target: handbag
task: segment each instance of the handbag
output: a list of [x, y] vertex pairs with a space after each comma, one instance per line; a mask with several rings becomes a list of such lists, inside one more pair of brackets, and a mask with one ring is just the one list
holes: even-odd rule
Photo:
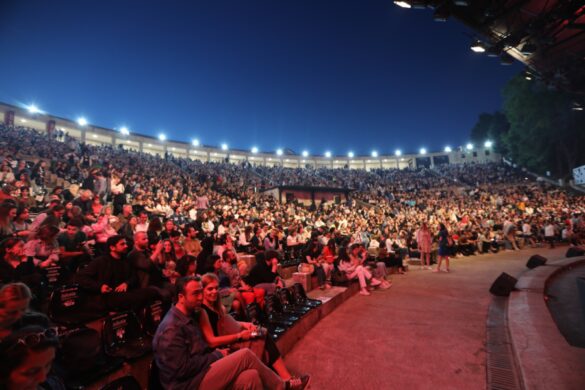
[[305, 263], [300, 263], [298, 267], [298, 272], [303, 273], [313, 274], [314, 270], [314, 266], [313, 264]]
[[[266, 363], [268, 357], [265, 350], [265, 343], [266, 333], [261, 336], [253, 339], [241, 341], [233, 344], [230, 346], [230, 350], [238, 350], [244, 348], [248, 348], [259, 358]], [[238, 333], [243, 330], [243, 326], [229, 314], [225, 314], [218, 320], [218, 331], [219, 335], [229, 335]]]

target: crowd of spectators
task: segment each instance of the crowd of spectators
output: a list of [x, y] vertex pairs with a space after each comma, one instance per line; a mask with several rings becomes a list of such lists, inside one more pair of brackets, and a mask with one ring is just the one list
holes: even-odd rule
[[[478, 254], [562, 242], [580, 246], [585, 234], [585, 198], [525, 177], [522, 172], [501, 164], [443, 166], [432, 169], [378, 169], [370, 171], [343, 169], [296, 169], [224, 163], [206, 163], [167, 155], [154, 156], [117, 147], [86, 145], [65, 134], [50, 136], [31, 129], [0, 125], [0, 283], [24, 283], [33, 293], [24, 300], [38, 310], [46, 310], [48, 272], [57, 268], [63, 283], [77, 283], [89, 297], [86, 303], [93, 311], [106, 314], [113, 311], [136, 310], [158, 299], [169, 304], [180, 302], [173, 319], [181, 324], [185, 316], [202, 305], [204, 284], [195, 276], [209, 274], [223, 306], [211, 308], [219, 316], [229, 312], [243, 318], [245, 306], [255, 302], [262, 307], [267, 297], [284, 284], [279, 274], [281, 261], [293, 258], [304, 264], [304, 270], [316, 274], [320, 288], [327, 289], [338, 279], [358, 279], [362, 295], [369, 295], [371, 290], [388, 288], [390, 270], [403, 274], [408, 257], [422, 257], [422, 269], [430, 269], [432, 256], [446, 256], [447, 242], [450, 256]], [[283, 204], [262, 193], [262, 189], [284, 184], [352, 189], [349, 200], [339, 203], [322, 201], [306, 206], [296, 200]], [[293, 377], [279, 365], [280, 379], [273, 378], [257, 365], [272, 364], [280, 357], [273, 351], [273, 359], [264, 362], [245, 356], [249, 365], [266, 376], [254, 379], [292, 388], [304, 388], [308, 377]], [[198, 359], [200, 366], [188, 368], [204, 374], [216, 360], [228, 359], [223, 351]], [[42, 351], [52, 351], [54, 335], [35, 326], [30, 332], [44, 341]], [[197, 333], [203, 350], [218, 340], [208, 333]], [[256, 255], [256, 265], [251, 268], [239, 258], [238, 253]], [[0, 325], [9, 330], [14, 322], [3, 320], [3, 303], [0, 296]], [[0, 387], [12, 380], [2, 371]], [[173, 373], [165, 371], [163, 377], [170, 381]], [[12, 337], [7, 330], [0, 339]], [[39, 384], [47, 378], [39, 374]], [[181, 378], [185, 384], [194, 378]], [[446, 227], [439, 236], [439, 225]], [[195, 383], [206, 380], [203, 374]]]

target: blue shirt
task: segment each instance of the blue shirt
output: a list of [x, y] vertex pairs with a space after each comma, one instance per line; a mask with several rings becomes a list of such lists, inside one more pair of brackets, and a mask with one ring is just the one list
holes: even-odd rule
[[154, 358], [160, 373], [160, 380], [163, 388], [172, 390], [179, 389], [197, 389], [211, 364], [223, 357], [222, 353], [209, 347], [204, 339], [198, 324], [198, 316], [187, 316], [174, 306], [167, 313], [158, 328], [153, 340], [153, 346]]

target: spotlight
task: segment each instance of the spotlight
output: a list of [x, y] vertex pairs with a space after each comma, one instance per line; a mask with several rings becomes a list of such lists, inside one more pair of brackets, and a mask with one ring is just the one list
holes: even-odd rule
[[396, 5], [403, 8], [411, 8], [412, 6], [408, 2], [404, 1], [399, 1], [395, 0], [394, 3]]
[[420, 154], [423, 155], [425, 155], [427, 152], [426, 148], [421, 148], [420, 150]]
[[27, 107], [29, 113], [34, 114], [40, 113], [42, 111], [34, 104], [32, 104]]
[[197, 139], [193, 139], [192, 141], [192, 145], [196, 147], [200, 145], [200, 141]]
[[378, 152], [376, 151], [372, 151], [371, 156], [375, 158], [379, 157], [378, 156]]
[[476, 40], [470, 47], [473, 52], [478, 53], [482, 53], [486, 51], [486, 49], [484, 43], [478, 40]]
[[466, 146], [466, 149], [469, 150], [473, 150], [473, 146], [474, 147], [472, 143], [468, 143]]
[[331, 158], [332, 154], [330, 151], [326, 151], [325, 153], [325, 157], [327, 158]]
[[579, 103], [575, 102], [574, 102], [572, 106], [572, 110], [575, 111], [583, 111], [584, 109], [583, 105]]
[[487, 148], [491, 148], [493, 146], [493, 142], [491, 140], [487, 140], [486, 142], [485, 140], [484, 147]]
[[224, 142], [221, 146], [221, 148], [223, 151], [227, 151], [228, 149], [228, 145], [225, 143]]
[[79, 119], [78, 117], [77, 123], [81, 126], [86, 126], [88, 123], [86, 119], [87, 118], [81, 117]]
[[446, 146], [444, 150], [447, 154], [448, 153], [452, 152], [452, 148], [450, 146]]
[[277, 149], [276, 153], [278, 156], [282, 156], [283, 154], [283, 150], [281, 149]]
[[402, 155], [402, 151], [399, 149], [398, 148], [395, 152], [396, 157], [397, 156], [401, 156]]
[[124, 126], [120, 128], [120, 133], [123, 135], [128, 136], [130, 133], [129, 129], [126, 127]]
[[348, 154], [349, 159], [350, 158], [354, 158], [354, 154], [351, 150]]
[[258, 148], [256, 147], [252, 147], [251, 152], [254, 154], [258, 153]]
[[164, 133], [160, 133], [158, 136], [158, 138], [159, 140], [164, 142], [166, 139], [166, 135]]
[[302, 156], [304, 157], [308, 157], [309, 156], [309, 152], [305, 150], [302, 152]]

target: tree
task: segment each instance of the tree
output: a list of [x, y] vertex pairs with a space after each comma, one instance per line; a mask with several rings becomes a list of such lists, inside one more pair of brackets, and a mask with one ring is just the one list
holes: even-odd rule
[[471, 131], [471, 140], [476, 144], [482, 145], [487, 140], [493, 141], [495, 145], [495, 151], [503, 155], [507, 155], [508, 152], [504, 138], [508, 131], [510, 126], [506, 117], [502, 112], [497, 111], [492, 114], [486, 113], [480, 114], [478, 121]]
[[575, 99], [571, 94], [547, 88], [543, 83], [525, 80], [522, 76], [517, 76], [508, 83], [503, 92], [504, 100], [504, 111], [511, 127], [504, 137], [504, 142], [508, 149], [508, 155], [513, 161], [534, 171], [542, 173], [549, 171], [553, 172], [556, 176], [565, 178], [571, 175], [572, 169], [585, 163], [585, 156], [582, 152], [585, 145], [585, 117], [582, 112], [572, 110], [572, 104]]

